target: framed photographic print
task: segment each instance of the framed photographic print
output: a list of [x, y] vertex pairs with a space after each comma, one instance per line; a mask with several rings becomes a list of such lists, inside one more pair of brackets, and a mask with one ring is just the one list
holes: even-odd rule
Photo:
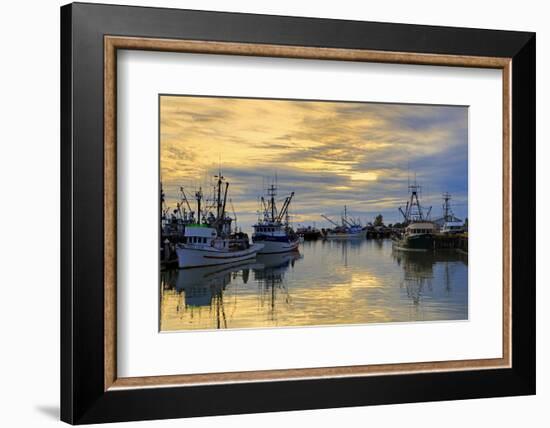
[[534, 394], [535, 390], [535, 141], [535, 35], [531, 33], [75, 3], [61, 8], [62, 246], [61, 356], [62, 420], [74, 424]]

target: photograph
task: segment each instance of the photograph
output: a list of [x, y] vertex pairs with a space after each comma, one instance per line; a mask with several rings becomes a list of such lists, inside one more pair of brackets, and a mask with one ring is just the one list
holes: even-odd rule
[[430, 322], [468, 320], [468, 106], [382, 103], [378, 102], [226, 97], [179, 94], [159, 94], [159, 288], [160, 332], [199, 330], [325, 326], [401, 322]]

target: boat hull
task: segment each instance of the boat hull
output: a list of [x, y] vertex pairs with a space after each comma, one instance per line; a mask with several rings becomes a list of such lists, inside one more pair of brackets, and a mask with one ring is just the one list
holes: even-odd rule
[[299, 239], [287, 241], [277, 240], [271, 240], [265, 239], [260, 241], [259, 245], [263, 245], [263, 248], [258, 251], [258, 254], [273, 254], [284, 253], [294, 251], [298, 249], [299, 243]]
[[366, 235], [367, 231], [365, 230], [360, 231], [362, 232], [354, 233], [335, 233], [327, 232], [326, 236], [324, 236], [328, 239], [339, 239], [343, 240], [350, 239], [357, 239], [366, 238]]
[[400, 239], [395, 239], [393, 242], [393, 247], [399, 250], [408, 251], [426, 251], [434, 249], [434, 239], [433, 235], [429, 234], [423, 234], [421, 235], [408, 236]]
[[298, 232], [298, 236], [299, 236], [305, 241], [311, 241], [319, 239], [322, 236], [320, 231], [306, 231], [304, 232]]
[[221, 251], [214, 249], [204, 248], [193, 248], [185, 246], [178, 246], [176, 250], [179, 268], [182, 269], [197, 267], [213, 266], [243, 261], [253, 259], [255, 258], [258, 251], [262, 249], [263, 245], [259, 244], [253, 244], [248, 249], [235, 251]]

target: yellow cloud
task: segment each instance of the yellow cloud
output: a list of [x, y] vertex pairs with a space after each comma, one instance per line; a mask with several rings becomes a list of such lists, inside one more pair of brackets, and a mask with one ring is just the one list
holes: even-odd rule
[[376, 181], [378, 178], [378, 174], [373, 172], [356, 172], [350, 175], [350, 179], [354, 181]]
[[[467, 153], [466, 141], [457, 137], [457, 130], [467, 127], [467, 115], [455, 115], [458, 119], [439, 123], [437, 119], [448, 114], [450, 107], [358, 103], [228, 98], [189, 96], [160, 96], [160, 157], [161, 177], [169, 205], [174, 205], [182, 184], [191, 191], [197, 187], [209, 188], [212, 176], [221, 168], [231, 184], [230, 194], [241, 217], [253, 216], [258, 208], [256, 199], [262, 188], [262, 177], [269, 177], [279, 173], [279, 178], [292, 177], [292, 182], [287, 186], [289, 191], [301, 186], [292, 205], [296, 214], [309, 218], [321, 212], [338, 212], [344, 204], [354, 205], [353, 200], [346, 200], [346, 195], [356, 199], [355, 210], [366, 211], [371, 200], [379, 200], [375, 207], [389, 209], [395, 202], [395, 186], [401, 186], [406, 197], [407, 164], [410, 160], [443, 154], [458, 144], [463, 144]], [[365, 195], [367, 184], [369, 195]]]

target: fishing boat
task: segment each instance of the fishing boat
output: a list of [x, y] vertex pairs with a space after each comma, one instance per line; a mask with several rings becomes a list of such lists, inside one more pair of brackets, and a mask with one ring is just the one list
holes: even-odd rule
[[419, 198], [420, 187], [416, 182], [409, 186], [410, 197], [404, 211], [400, 206], [399, 210], [404, 217], [406, 226], [404, 231], [401, 235], [396, 235], [393, 239], [393, 248], [398, 250], [413, 251], [425, 251], [434, 249], [434, 242], [435, 226], [433, 222], [429, 220], [431, 211], [431, 206], [425, 211], [420, 203]]
[[440, 233], [446, 235], [451, 235], [464, 233], [465, 229], [463, 221], [455, 216], [452, 210], [451, 203], [451, 193], [445, 192], [442, 197], [443, 201], [442, 217], [434, 221], [440, 229]]
[[[203, 199], [203, 194], [201, 188], [195, 195], [197, 203], [197, 223], [186, 224], [183, 241], [176, 246], [179, 268], [189, 268], [211, 266], [238, 262], [255, 258], [258, 251], [263, 248], [263, 244], [250, 244], [247, 234], [232, 230], [232, 219], [226, 212], [227, 195], [229, 184], [220, 173], [217, 177], [217, 183], [215, 187], [215, 198], [213, 207], [216, 211], [215, 215], [210, 209], [201, 210], [201, 203]], [[222, 196], [222, 187], [225, 187], [224, 191]]]
[[163, 242], [167, 239], [171, 242], [182, 242], [186, 225], [196, 223], [195, 216], [195, 212], [192, 210], [183, 187], [180, 187], [181, 200], [176, 203], [176, 207], [174, 208], [168, 206], [165, 199], [165, 195], [161, 182], [160, 193], [161, 197], [160, 206], [161, 210], [160, 214], [161, 224], [161, 242]]
[[311, 241], [316, 240], [321, 237], [321, 231], [314, 226], [309, 226], [305, 227], [301, 227], [296, 230], [297, 235], [305, 241]]
[[267, 194], [268, 198], [261, 197], [261, 210], [257, 223], [253, 226], [254, 232], [252, 236], [252, 241], [256, 244], [260, 244], [264, 247], [258, 251], [258, 254], [272, 254], [288, 252], [297, 250], [299, 245], [299, 238], [290, 225], [288, 211], [294, 192], [285, 198], [282, 208], [278, 211], [275, 201], [275, 197], [277, 193], [277, 188], [273, 183], [268, 187]]
[[323, 236], [327, 239], [350, 239], [365, 238], [368, 230], [360, 224], [358, 220], [348, 217], [347, 210], [347, 206], [344, 206], [344, 211], [341, 217], [341, 225], [324, 215], [320, 215], [336, 227], [329, 229], [322, 229]]
[[425, 251], [433, 249], [434, 243], [435, 226], [432, 222], [424, 221], [415, 221], [406, 226], [405, 230], [402, 236], [394, 238], [393, 245], [394, 248], [399, 250], [418, 251]]

